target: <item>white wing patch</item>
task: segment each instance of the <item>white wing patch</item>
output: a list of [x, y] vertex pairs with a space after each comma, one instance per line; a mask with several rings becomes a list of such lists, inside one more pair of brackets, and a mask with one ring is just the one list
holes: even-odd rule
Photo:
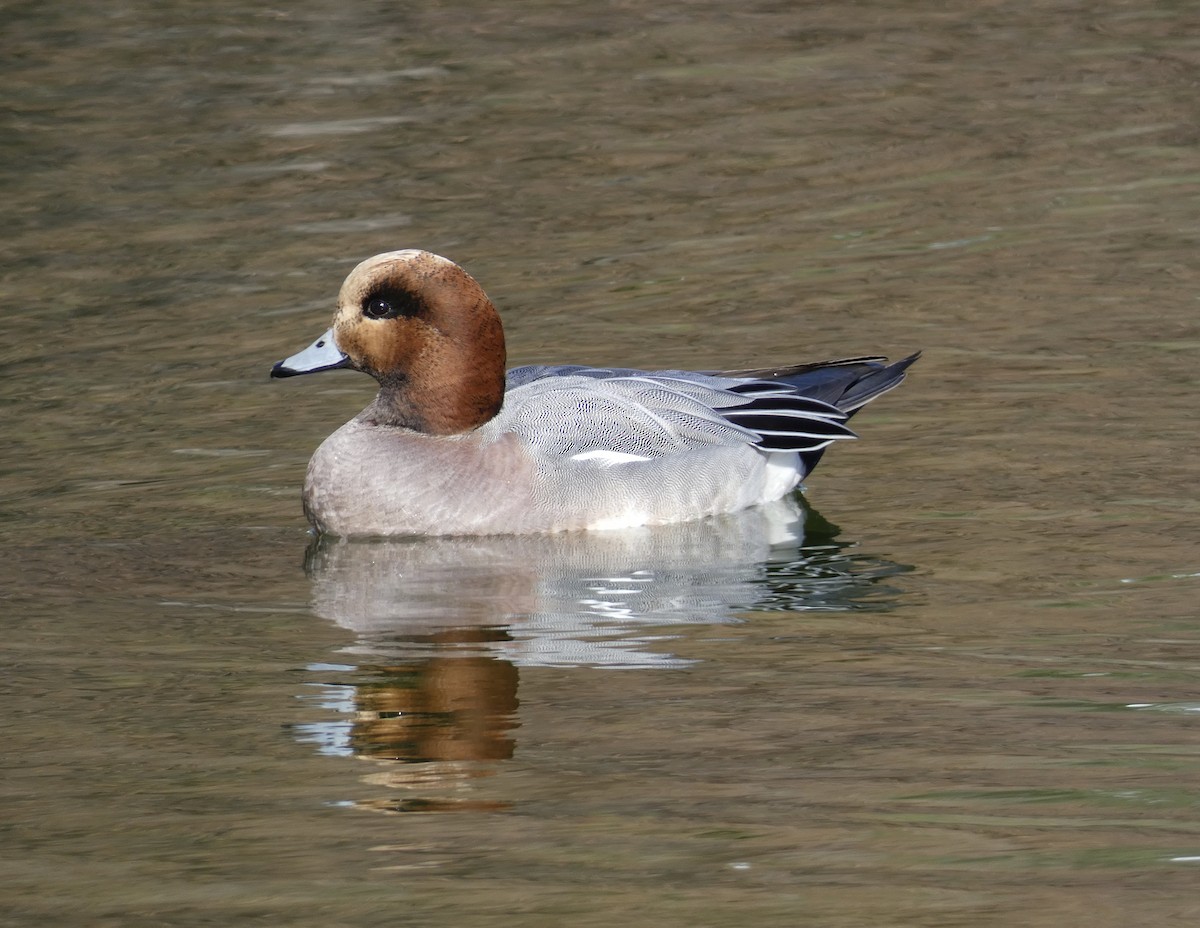
[[604, 467], [608, 467], [618, 464], [631, 462], [651, 460], [651, 458], [645, 456], [604, 449], [596, 449], [571, 456], [569, 460], [578, 461], [593, 461]]

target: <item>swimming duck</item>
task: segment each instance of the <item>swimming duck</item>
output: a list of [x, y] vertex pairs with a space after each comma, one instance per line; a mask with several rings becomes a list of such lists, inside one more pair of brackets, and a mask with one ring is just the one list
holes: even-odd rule
[[308, 465], [303, 496], [304, 511], [317, 532], [341, 536], [520, 534], [675, 523], [733, 511], [783, 497], [797, 487], [832, 442], [856, 437], [844, 423], [863, 405], [900, 384], [919, 352], [889, 365], [884, 357], [863, 357], [753, 370], [703, 372], [534, 365], [505, 371], [505, 342], [499, 315], [480, 285], [454, 262], [423, 250], [401, 250], [373, 256], [355, 267], [342, 286], [332, 327], [309, 347], [273, 366], [271, 377], [286, 377], [345, 367], [368, 373], [380, 383], [377, 397], [360, 413], [321, 443]]

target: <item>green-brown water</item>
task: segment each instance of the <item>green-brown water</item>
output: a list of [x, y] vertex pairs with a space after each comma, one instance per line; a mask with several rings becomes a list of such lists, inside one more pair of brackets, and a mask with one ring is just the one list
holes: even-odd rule
[[[1186, 3], [443, 3], [99, 3], [0, 7], [3, 363], [0, 516], [4, 686], [0, 925], [838, 926], [1193, 925], [1200, 914], [1200, 504], [1196, 503], [1200, 175], [1194, 75], [1200, 60], [1196, 12]], [[757, 515], [628, 536], [308, 547], [298, 499], [305, 461], [320, 439], [368, 401], [370, 381], [342, 372], [272, 384], [267, 369], [322, 331], [343, 275], [365, 255], [422, 246], [459, 261], [488, 289], [504, 315], [511, 359], [706, 368], [924, 348], [911, 380], [855, 420], [862, 442], [832, 450], [811, 480], [806, 541], [764, 527]]]

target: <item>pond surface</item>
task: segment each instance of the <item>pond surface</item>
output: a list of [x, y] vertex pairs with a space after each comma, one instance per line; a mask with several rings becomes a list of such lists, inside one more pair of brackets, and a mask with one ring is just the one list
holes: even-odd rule
[[[10, 925], [830, 926], [1195, 925], [1200, 910], [1200, 516], [1197, 498], [1200, 186], [1195, 90], [1200, 41], [1190, 3], [646, 2], [189, 4], [103, 1], [81, 5], [10, 3], [0, 12], [5, 113], [0, 145], [5, 446], [0, 462], [5, 691], [1, 924]], [[925, 349], [908, 382], [855, 419], [862, 441], [829, 452], [800, 502], [693, 525], [606, 535], [312, 545], [298, 505], [305, 461], [322, 438], [369, 401], [371, 381], [343, 372], [271, 383], [269, 365], [307, 344], [327, 325], [342, 276], [364, 256], [422, 246], [463, 263], [502, 309], [512, 364], [554, 361], [705, 369]]]

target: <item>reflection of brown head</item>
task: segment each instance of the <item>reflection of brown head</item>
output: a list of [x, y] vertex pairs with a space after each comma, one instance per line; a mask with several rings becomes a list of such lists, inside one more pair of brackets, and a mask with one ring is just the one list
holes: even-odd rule
[[481, 656], [437, 657], [429, 660], [378, 668], [383, 679], [379, 684], [359, 686], [356, 700], [358, 712], [351, 734], [351, 746], [359, 755], [418, 763], [446, 761], [492, 761], [512, 758], [515, 743], [508, 733], [516, 726], [518, 671], [511, 663]]

